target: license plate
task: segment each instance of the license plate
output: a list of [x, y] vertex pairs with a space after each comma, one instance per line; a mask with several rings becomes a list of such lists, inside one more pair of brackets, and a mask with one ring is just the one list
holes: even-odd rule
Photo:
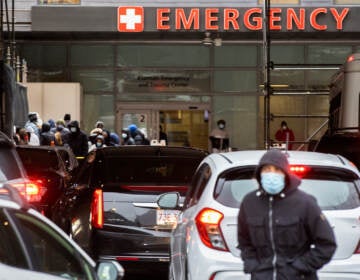
[[180, 211], [178, 210], [160, 209], [157, 209], [157, 225], [166, 226], [176, 226], [178, 217]]

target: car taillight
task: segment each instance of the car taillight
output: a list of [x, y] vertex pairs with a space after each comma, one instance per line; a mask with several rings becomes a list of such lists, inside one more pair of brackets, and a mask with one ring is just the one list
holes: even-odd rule
[[198, 231], [201, 239], [204, 244], [208, 247], [217, 250], [228, 251], [226, 244], [221, 231], [220, 224], [223, 218], [223, 214], [218, 211], [209, 208], [205, 208], [198, 214], [195, 220]]
[[41, 201], [42, 197], [45, 193], [46, 189], [43, 184], [42, 180], [31, 179], [30, 181], [12, 184], [12, 186], [18, 189], [21, 194], [25, 197], [27, 201], [31, 203], [33, 202], [37, 202]]
[[103, 203], [103, 193], [101, 189], [96, 189], [93, 194], [91, 208], [91, 223], [93, 227], [97, 228], [101, 228], [103, 227], [104, 219], [103, 212], [104, 214]]
[[309, 172], [310, 168], [308, 166], [300, 165], [291, 165], [290, 168], [290, 172], [300, 177], [302, 177], [307, 173]]

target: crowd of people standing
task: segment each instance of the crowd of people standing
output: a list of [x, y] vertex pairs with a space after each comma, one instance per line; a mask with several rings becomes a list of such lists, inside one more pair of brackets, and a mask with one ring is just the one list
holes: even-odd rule
[[71, 114], [65, 114], [63, 119], [60, 119], [55, 122], [52, 118], [45, 122], [41, 118], [37, 112], [30, 112], [28, 115], [28, 120], [24, 127], [16, 127], [14, 133], [14, 140], [17, 145], [32, 145], [36, 146], [40, 145], [55, 146], [66, 146], [72, 149], [73, 153], [78, 157], [86, 156], [89, 152], [97, 148], [107, 146], [130, 145], [140, 145], [149, 144], [149, 142], [141, 131], [133, 124], [128, 127], [128, 129], [123, 129], [120, 137], [115, 132], [111, 132], [105, 128], [103, 121], [97, 121], [93, 130], [88, 134], [81, 129], [78, 120], [71, 120]]

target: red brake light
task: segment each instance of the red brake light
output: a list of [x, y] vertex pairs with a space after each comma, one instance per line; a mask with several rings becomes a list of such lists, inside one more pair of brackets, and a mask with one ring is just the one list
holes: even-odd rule
[[104, 219], [103, 212], [104, 214], [103, 203], [103, 193], [101, 189], [96, 189], [93, 194], [93, 196], [91, 208], [91, 223], [93, 227], [97, 228], [101, 228], [103, 227]]
[[197, 215], [196, 220], [196, 224], [200, 237], [202, 241], [206, 246], [210, 248], [224, 251], [228, 251], [227, 247], [220, 228], [220, 224], [223, 218], [223, 214], [218, 211], [209, 208], [205, 208]]
[[355, 56], [354, 55], [350, 55], [347, 59], [347, 62], [351, 62], [355, 60]]
[[354, 252], [354, 254], [360, 254], [360, 241], [359, 241], [357, 246]]
[[310, 168], [308, 166], [300, 165], [291, 165], [290, 168], [290, 172], [300, 177], [302, 177], [307, 173], [309, 172]]
[[28, 202], [37, 202], [41, 201], [42, 197], [44, 194], [46, 190], [43, 184], [42, 180], [37, 180], [33, 179], [31, 180], [26, 182], [16, 183], [12, 184], [12, 186], [18, 189], [21, 194], [25, 197]]

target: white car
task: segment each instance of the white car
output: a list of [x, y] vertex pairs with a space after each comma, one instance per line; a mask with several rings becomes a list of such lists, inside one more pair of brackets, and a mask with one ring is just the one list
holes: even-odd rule
[[17, 279], [44, 279], [53, 280], [57, 279], [108, 280], [121, 280], [124, 274], [124, 270], [119, 263], [112, 261], [99, 260], [97, 263], [88, 255], [58, 227], [48, 219], [30, 206], [15, 188], [8, 184], [0, 184], [0, 279], [4, 280]]
[[[161, 196], [158, 201], [159, 206], [163, 208], [182, 209], [178, 222], [171, 235], [171, 256], [169, 270], [169, 279], [176, 280], [219, 280], [223, 279], [232, 280], [241, 280], [250, 279], [250, 275], [243, 272], [243, 265], [238, 247], [237, 232], [237, 221], [240, 203], [245, 194], [257, 188], [257, 183], [254, 177], [254, 170], [265, 151], [240, 151], [208, 155], [199, 166], [196, 173], [190, 190], [180, 208], [179, 196], [175, 193], [168, 193]], [[325, 154], [312, 152], [288, 151], [288, 159], [292, 169], [302, 180], [300, 188], [316, 197], [318, 203], [334, 229], [338, 247], [331, 261], [318, 272], [318, 276], [322, 280], [360, 279], [360, 174], [356, 167], [345, 158], [337, 155]]]

